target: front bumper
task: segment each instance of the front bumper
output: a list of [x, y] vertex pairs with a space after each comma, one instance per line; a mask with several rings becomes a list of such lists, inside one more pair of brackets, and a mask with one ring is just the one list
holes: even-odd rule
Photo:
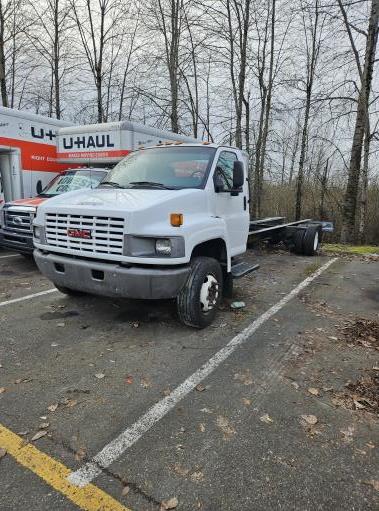
[[38, 249], [34, 249], [34, 257], [40, 272], [57, 285], [93, 294], [114, 297], [122, 297], [140, 299], [164, 299], [176, 297], [186, 282], [190, 269], [188, 265], [176, 267], [156, 268], [157, 267], [123, 266], [117, 263], [106, 263], [73, 258], [52, 253], [45, 253]]
[[15, 233], [14, 231], [10, 231], [6, 229], [0, 229], [0, 246], [23, 253], [32, 254], [34, 249], [32, 233]]

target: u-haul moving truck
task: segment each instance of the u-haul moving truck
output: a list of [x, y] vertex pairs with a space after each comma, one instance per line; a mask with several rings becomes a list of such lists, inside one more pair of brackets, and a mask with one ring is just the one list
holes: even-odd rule
[[171, 132], [148, 127], [144, 125], [129, 121], [123, 121], [100, 124], [76, 126], [59, 129], [57, 137], [57, 155], [58, 161], [92, 166], [98, 164], [115, 164], [132, 151], [145, 147], [149, 147], [170, 142], [179, 142], [196, 143], [198, 140]]
[[[69, 167], [84, 167], [97, 171], [101, 167], [106, 171], [130, 152], [143, 146], [147, 147], [152, 145], [177, 142], [195, 142], [191, 138], [129, 122], [117, 122], [115, 123], [87, 125], [61, 128], [57, 131], [56, 138], [52, 130], [46, 132], [44, 128], [33, 125], [30, 130], [31, 134], [56, 139], [57, 146], [48, 146], [54, 156], [49, 156], [45, 153], [33, 158], [40, 163], [52, 163], [58, 167], [55, 171]], [[32, 223], [38, 207], [49, 198], [49, 194], [41, 194], [37, 198], [8, 201], [0, 212], [0, 245], [27, 254], [33, 251], [32, 228]], [[29, 142], [19, 139], [19, 143], [23, 148], [21, 154], [26, 159], [30, 156], [23, 146]], [[40, 191], [29, 187], [29, 197]], [[33, 172], [37, 178], [41, 181], [38, 172]], [[82, 168], [75, 172], [85, 172]], [[14, 147], [10, 151], [14, 151]]]
[[34, 196], [40, 188], [45, 186], [57, 173], [67, 169], [69, 165], [57, 162], [56, 145], [56, 135], [58, 128], [70, 125], [70, 123], [42, 116], [3, 107], [0, 107], [0, 202]]

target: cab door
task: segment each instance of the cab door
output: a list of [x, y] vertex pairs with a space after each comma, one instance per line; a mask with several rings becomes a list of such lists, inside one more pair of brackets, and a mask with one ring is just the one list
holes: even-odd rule
[[222, 149], [218, 156], [213, 176], [213, 185], [215, 189], [215, 209], [216, 215], [224, 220], [226, 225], [229, 247], [231, 256], [245, 252], [248, 233], [249, 228], [248, 193], [246, 177], [246, 162], [243, 160], [244, 166], [245, 182], [240, 193], [232, 192], [233, 186], [233, 172], [234, 162], [239, 160], [238, 153], [232, 149]]

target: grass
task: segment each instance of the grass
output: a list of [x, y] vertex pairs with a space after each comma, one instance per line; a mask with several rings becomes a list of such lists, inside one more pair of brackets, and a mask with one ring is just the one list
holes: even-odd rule
[[343, 254], [362, 255], [379, 254], [379, 246], [359, 246], [339, 244], [323, 244], [322, 247], [323, 252], [337, 254]]

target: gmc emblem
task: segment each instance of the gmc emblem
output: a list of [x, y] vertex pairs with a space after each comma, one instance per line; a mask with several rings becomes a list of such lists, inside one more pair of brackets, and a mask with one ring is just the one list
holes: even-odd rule
[[86, 239], [91, 239], [92, 237], [91, 230], [87, 229], [83, 229], [69, 228], [67, 231], [67, 233], [68, 237]]

